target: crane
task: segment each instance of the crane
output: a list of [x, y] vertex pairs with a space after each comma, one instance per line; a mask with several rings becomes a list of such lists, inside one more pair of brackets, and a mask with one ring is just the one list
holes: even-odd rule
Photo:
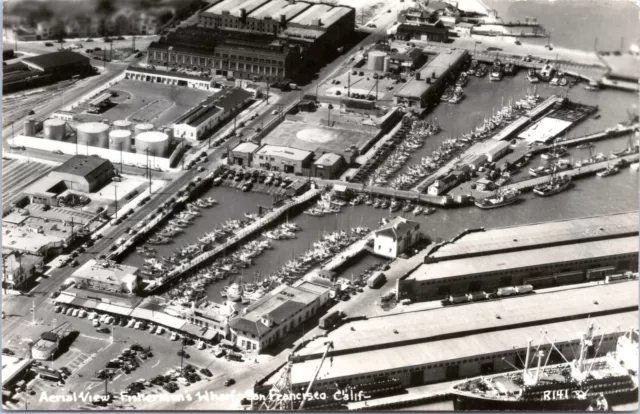
[[322, 367], [327, 355], [329, 350], [333, 348], [333, 341], [329, 341], [325, 343], [326, 347], [325, 351], [319, 364], [307, 388], [307, 389], [303, 395], [302, 400], [299, 407], [299, 410], [303, 410], [304, 406], [306, 402], [306, 397], [309, 393]]

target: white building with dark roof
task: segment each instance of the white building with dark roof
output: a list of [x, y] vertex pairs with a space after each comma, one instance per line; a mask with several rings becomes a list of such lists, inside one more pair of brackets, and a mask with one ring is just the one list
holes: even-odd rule
[[396, 258], [404, 252], [416, 242], [420, 237], [420, 222], [409, 220], [399, 216], [389, 222], [389, 223], [378, 230], [374, 231], [374, 253], [385, 257]]
[[120, 293], [134, 294], [137, 291], [139, 278], [137, 274], [138, 268], [131, 266], [124, 265], [105, 260], [99, 260], [91, 259], [72, 274], [78, 288]]

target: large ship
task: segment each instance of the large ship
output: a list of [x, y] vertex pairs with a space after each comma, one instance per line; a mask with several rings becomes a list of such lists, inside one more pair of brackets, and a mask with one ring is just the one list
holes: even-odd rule
[[536, 195], [545, 197], [553, 195], [561, 192], [567, 189], [571, 182], [571, 177], [567, 175], [556, 175], [555, 170], [551, 177], [549, 181], [535, 186], [533, 191]]
[[476, 206], [482, 209], [491, 209], [500, 207], [508, 205], [513, 203], [517, 201], [520, 196], [520, 192], [517, 190], [505, 190], [500, 192], [499, 192], [494, 195], [481, 199], [475, 201]]
[[[593, 338], [593, 325], [587, 334], [582, 334], [578, 358], [570, 362], [563, 355], [564, 363], [548, 365], [549, 355], [540, 350], [531, 354], [530, 342], [523, 365], [523, 369], [510, 372], [473, 378], [453, 385], [451, 393], [455, 396], [454, 405], [456, 410], [538, 410], [542, 411], [559, 410], [596, 410], [600, 407], [618, 403], [637, 401], [638, 377], [638, 331], [630, 331], [619, 337], [614, 351], [602, 356], [587, 358], [588, 351], [602, 343], [602, 338]], [[551, 353], [562, 356], [551, 341]], [[537, 360], [536, 367], [531, 366]]]

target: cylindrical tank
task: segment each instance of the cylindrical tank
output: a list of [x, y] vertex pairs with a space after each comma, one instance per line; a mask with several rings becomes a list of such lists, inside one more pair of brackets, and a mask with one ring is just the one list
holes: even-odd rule
[[113, 124], [114, 129], [123, 130], [129, 130], [132, 128], [132, 124], [130, 121], [126, 120], [115, 120]]
[[383, 70], [385, 73], [390, 71], [390, 57], [386, 56], [384, 59], [383, 64]]
[[27, 136], [31, 137], [35, 136], [35, 120], [31, 118], [24, 120], [24, 135]]
[[109, 132], [109, 149], [116, 150], [120, 150], [130, 152], [131, 148], [131, 142], [132, 132], [129, 130], [113, 130]]
[[66, 132], [66, 122], [63, 120], [55, 118], [51, 118], [44, 121], [43, 126], [43, 135], [44, 139], [54, 140], [61, 141], [65, 138]]
[[108, 148], [109, 139], [108, 135], [109, 129], [109, 125], [97, 122], [89, 122], [78, 125], [77, 130], [77, 136], [78, 144], [104, 148]]
[[157, 131], [151, 131], [138, 134], [135, 138], [136, 154], [147, 154], [147, 149], [149, 155], [154, 156], [164, 157], [168, 150], [169, 142], [169, 138], [167, 134]]
[[141, 133], [152, 131], [154, 130], [154, 125], [150, 123], [144, 123], [140, 124], [136, 124], [134, 128], [134, 135], [136, 136]]
[[383, 71], [384, 67], [384, 60], [386, 53], [382, 51], [373, 51], [368, 54], [368, 69], [372, 71]]

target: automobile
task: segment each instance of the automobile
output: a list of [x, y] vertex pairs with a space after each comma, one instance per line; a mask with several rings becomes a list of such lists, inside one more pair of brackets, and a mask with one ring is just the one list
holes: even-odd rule
[[224, 382], [225, 387], [226, 385], [227, 387], [232, 385], [235, 384], [235, 380], [232, 378], [228, 379]]
[[124, 327], [127, 325], [127, 321], [126, 318], [122, 318], [120, 321], [119, 326]]
[[155, 334], [160, 335], [162, 335], [164, 331], [163, 327], [159, 326], [156, 329]]
[[392, 13], [392, 11], [393, 10], [389, 9], [388, 8], [387, 13]]
[[81, 309], [78, 313], [78, 317], [80, 318], [84, 318], [87, 314], [85, 310], [83, 309]]
[[58, 305], [54, 308], [54, 312], [56, 313], [60, 313], [62, 311], [62, 307], [59, 305]]
[[74, 308], [70, 307], [70, 309], [69, 307], [65, 313], [67, 316], [71, 316], [74, 310]]
[[274, 174], [273, 173], [269, 173], [267, 176], [265, 182], [264, 180], [264, 184], [269, 185], [270, 185], [274, 178]]
[[285, 188], [291, 183], [287, 183], [289, 182], [283, 180], [281, 184], [280, 185], [281, 188]]
[[141, 353], [137, 355], [139, 356], [138, 357], [142, 359], [142, 360], [146, 360], [147, 359], [147, 355], [145, 353]]
[[101, 328], [96, 329], [96, 332], [101, 333], [109, 333], [110, 331], [109, 329], [105, 327], [101, 327]]
[[125, 37], [121, 36], [119, 36], [115, 39], [118, 40], [126, 40]]
[[375, 28], [378, 26], [374, 25], [376, 24], [370, 23], [366, 26], [368, 27], [371, 28]]
[[76, 258], [78, 256], [78, 252], [76, 251], [75, 251], [71, 253], [70, 257], [72, 258]]
[[93, 327], [99, 327], [100, 325], [100, 324], [99, 320], [95, 319], [92, 322]]
[[109, 315], [103, 314], [99, 316], [99, 322], [105, 322], [106, 324], [106, 318], [107, 320], [108, 316]]
[[206, 368], [202, 368], [200, 371], [202, 374], [208, 377], [211, 377], [212, 375], [212, 374], [210, 370]]
[[60, 369], [59, 367], [59, 371], [63, 372], [68, 376], [70, 376], [72, 374], [70, 370], [66, 367], [61, 367]]
[[58, 149], [59, 150], [54, 150], [53, 152], [54, 154], [58, 154], [60, 155], [64, 153], [62, 151]]
[[177, 340], [178, 339], [178, 335], [174, 332], [172, 332], [171, 335], [170, 340], [173, 341]]
[[170, 393], [171, 393], [175, 392], [178, 388], [179, 387], [175, 384], [176, 383], [168, 382], [162, 386], [163, 389]]
[[137, 352], [143, 351], [145, 349], [141, 345], [136, 343], [137, 344], [133, 344], [130, 348], [131, 352], [135, 354]]
[[181, 376], [177, 378], [177, 379], [179, 383], [185, 386], [189, 386], [190, 384], [190, 382], [184, 377]]
[[185, 357], [183, 358], [189, 359], [190, 357], [190, 355], [183, 350], [181, 350], [177, 352], [177, 355], [180, 356]]
[[242, 180], [243, 178], [244, 177], [240, 174], [238, 174], [237, 176], [236, 174], [234, 181], [238, 182]]
[[7, 348], [3, 348], [2, 350], [2, 354], [5, 355], [14, 355], [14, 353], [11, 349]]
[[55, 45], [51, 42], [46, 42], [43, 44], [47, 47], [52, 47]]
[[253, 113], [250, 118], [252, 120], [256, 119], [259, 115], [258, 113]]
[[103, 50], [99, 47], [96, 47], [95, 49], [94, 47], [94, 52], [96, 51], [100, 51]]
[[364, 76], [364, 72], [362, 71], [360, 71], [359, 74], [359, 76]]
[[134, 327], [135, 323], [136, 323], [135, 319], [130, 319], [126, 326], [126, 327], [130, 328]]
[[277, 115], [280, 113], [276, 110], [272, 110], [271, 113], [273, 115]]
[[115, 316], [112, 324], [115, 325], [119, 325], [120, 319], [120, 318], [116, 316], [116, 318]]
[[206, 346], [204, 342], [202, 341], [198, 341], [197, 348], [197, 349], [202, 350], [206, 348]]

